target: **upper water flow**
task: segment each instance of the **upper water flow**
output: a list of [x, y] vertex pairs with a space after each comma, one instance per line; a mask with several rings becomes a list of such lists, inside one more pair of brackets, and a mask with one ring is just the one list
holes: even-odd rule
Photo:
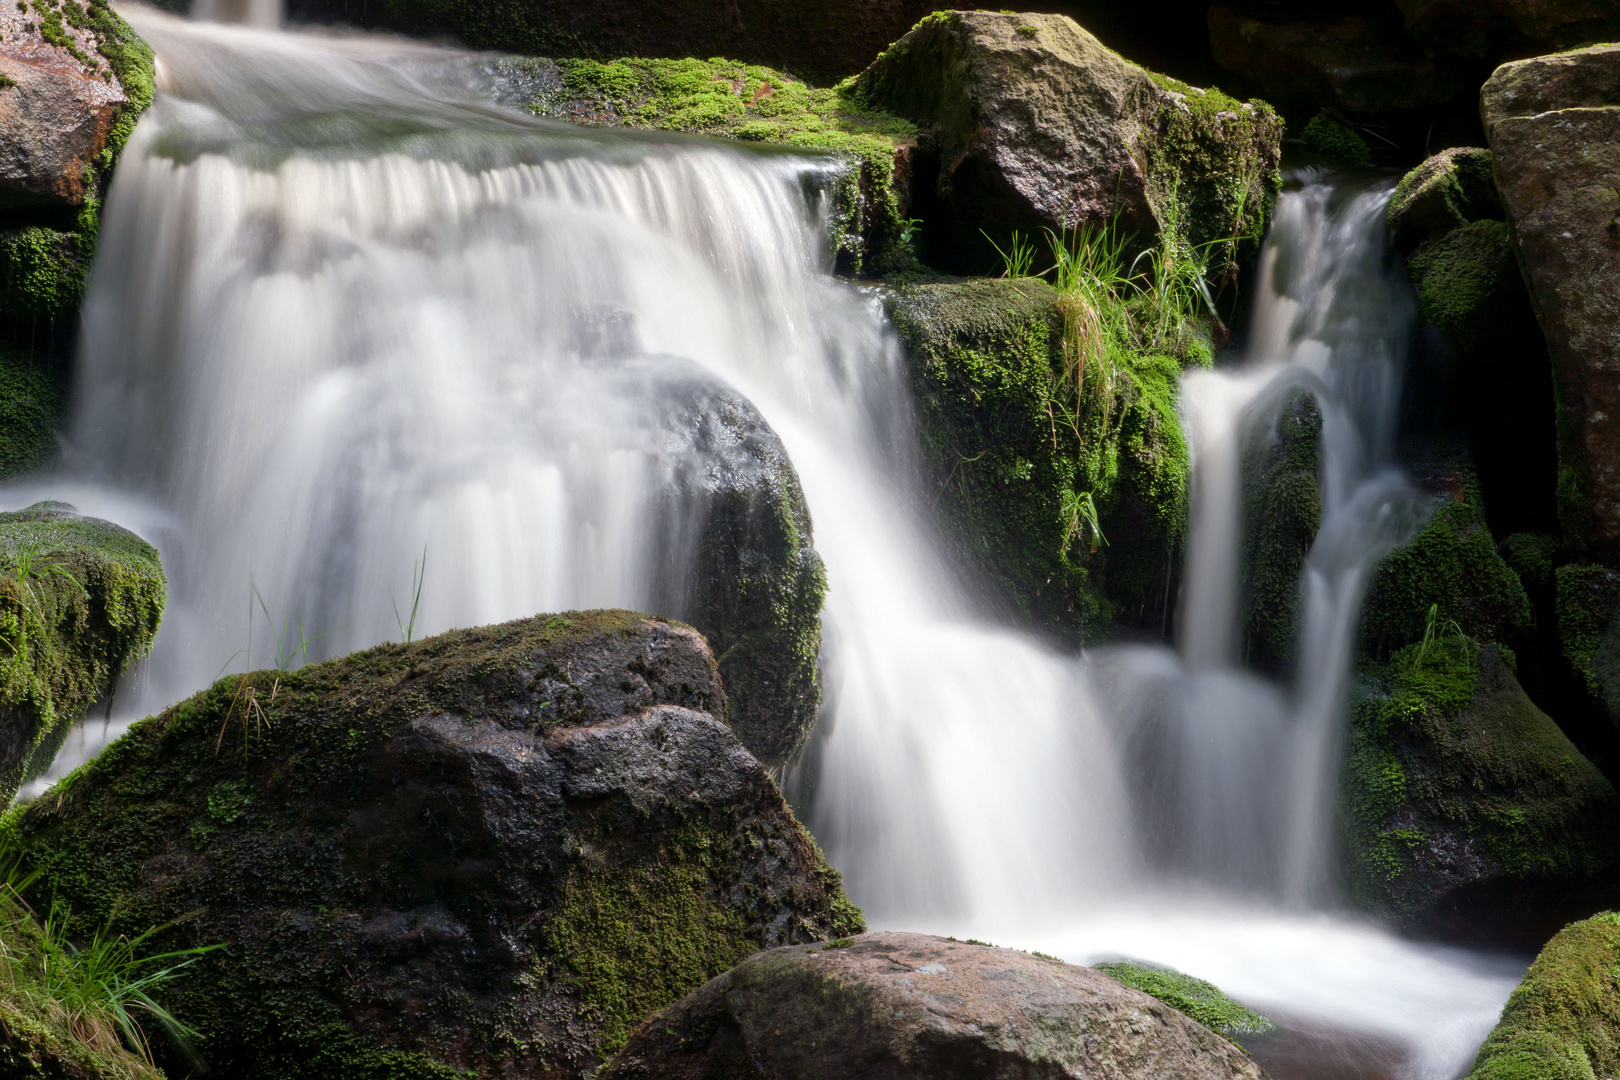
[[[1256, 1003], [1409, 1042], [1415, 1077], [1449, 1078], [1483, 1036], [1514, 978], [1460, 953], [1421, 948], [1328, 915], [1277, 914], [1273, 901], [1320, 894], [1337, 735], [1359, 599], [1370, 565], [1405, 529], [1400, 479], [1384, 472], [1409, 304], [1374, 238], [1383, 196], [1311, 181], [1285, 196], [1269, 247], [1251, 365], [1188, 379], [1185, 397], [1196, 448], [1195, 516], [1180, 629], [1183, 654], [1132, 648], [1092, 659], [1059, 653], [985, 618], [933, 534], [902, 360], [877, 298], [825, 273], [825, 160], [552, 124], [487, 105], [477, 58], [386, 39], [294, 35], [182, 21], [138, 8], [129, 17], [157, 50], [160, 92], [120, 160], [87, 301], [64, 471], [9, 501], [52, 496], [124, 522], [160, 542], [172, 584], [170, 612], [139, 691], [119, 694], [124, 718], [149, 712], [248, 662], [312, 639], [311, 659], [396, 638], [420, 578], [419, 634], [569, 608], [621, 606], [681, 614], [698, 541], [692, 507], [708, 480], [686, 407], [695, 386], [750, 402], [782, 439], [801, 480], [830, 582], [822, 656], [826, 686], [809, 823], [873, 924], [997, 936], [1082, 960], [1112, 952], [1183, 965]], [[1279, 689], [1236, 668], [1241, 436], [1289, 386], [1311, 390], [1324, 414], [1322, 534], [1311, 554], [1298, 686]]]

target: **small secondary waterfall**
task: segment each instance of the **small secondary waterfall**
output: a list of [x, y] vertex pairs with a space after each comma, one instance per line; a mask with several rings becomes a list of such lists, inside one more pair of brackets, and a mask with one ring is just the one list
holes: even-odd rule
[[[982, 936], [1086, 960], [1113, 953], [1178, 965], [1278, 1014], [1388, 1038], [1406, 1046], [1413, 1080], [1451, 1080], [1490, 1026], [1517, 973], [1484, 957], [1414, 945], [1323, 910], [1335, 750], [1360, 596], [1376, 556], [1414, 525], [1404, 484], [1386, 466], [1410, 299], [1384, 265], [1377, 221], [1384, 196], [1308, 177], [1284, 198], [1267, 252], [1251, 363], [1188, 378], [1185, 393], [1198, 479], [1178, 656], [1165, 649], [1114, 649], [1091, 658], [1062, 654], [984, 618], [932, 531], [901, 358], [877, 297], [826, 274], [821, 197], [833, 165], [814, 158], [550, 123], [489, 106], [478, 58], [389, 39], [300, 35], [184, 22], [137, 8], [129, 16], [159, 54], [159, 96], [127, 147], [109, 201], [84, 322], [67, 452], [60, 475], [5, 493], [14, 505], [48, 495], [125, 523], [160, 543], [171, 580], [171, 611], [142, 681], [117, 703], [124, 721], [163, 706], [244, 662], [250, 632], [261, 665], [272, 629], [301, 624], [319, 658], [398, 636], [395, 606], [408, 600], [425, 556], [418, 634], [571, 607], [620, 606], [678, 612], [694, 542], [686, 496], [702, 466], [672, 404], [682, 386], [716, 387], [746, 397], [784, 441], [801, 479], [832, 588], [823, 621], [826, 692], [812, 828], [874, 925]], [[1292, 388], [1314, 392], [1324, 415], [1322, 532], [1309, 559], [1300, 684], [1284, 691], [1237, 668], [1239, 435]]]

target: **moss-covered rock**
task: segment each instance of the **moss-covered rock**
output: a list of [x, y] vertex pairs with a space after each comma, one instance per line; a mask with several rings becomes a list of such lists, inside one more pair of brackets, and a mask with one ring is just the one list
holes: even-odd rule
[[466, 1070], [517, 1078], [585, 1076], [642, 1019], [760, 948], [858, 933], [862, 921], [764, 770], [715, 718], [725, 708], [716, 665], [701, 636], [690, 628], [622, 611], [544, 616], [367, 651], [295, 671], [234, 676], [144, 722], [46, 796], [7, 817], [4, 831], [70, 911], [73, 927], [148, 928], [203, 909], [195, 918], [161, 931], [155, 946], [222, 942], [163, 996], [201, 1035], [197, 1046], [215, 1074], [247, 1079], [460, 1078]]
[[1415, 253], [1407, 262], [1426, 317], [1445, 334], [1461, 354], [1472, 357], [1488, 352], [1494, 342], [1523, 336], [1516, 333], [1521, 314], [1533, 317], [1513, 253], [1507, 223], [1488, 219], [1473, 221], [1450, 230]]
[[[1190, 462], [1176, 411], [1181, 363], [1169, 356], [1120, 351], [1121, 377], [1107, 409], [1089, 406], [1077, 416], [1074, 388], [1063, 376], [1062, 323], [1056, 290], [1036, 278], [925, 284], [898, 289], [891, 300], [893, 322], [905, 343], [928, 453], [942, 487], [942, 504], [968, 552], [998, 584], [1001, 595], [1023, 618], [1062, 633], [1096, 633], [1114, 616], [1158, 630], [1162, 622], [1167, 572], [1185, 532]], [[1103, 538], [1092, 535], [1079, 508], [1084, 497], [1095, 511]]]
[[1573, 564], [1559, 567], [1555, 573], [1555, 608], [1559, 642], [1563, 656], [1590, 696], [1602, 705], [1611, 721], [1620, 724], [1620, 572], [1599, 565]]
[[0, 641], [6, 648], [0, 659], [0, 795], [9, 800], [29, 772], [44, 768], [61, 737], [95, 700], [112, 691], [119, 676], [148, 651], [161, 619], [165, 601], [165, 580], [157, 552], [140, 538], [108, 522], [78, 517], [61, 504], [43, 503], [22, 511], [0, 514]]
[[1569, 925], [1547, 942], [1504, 1007], [1500, 1021], [1481, 1047], [1467, 1080], [1595, 1080], [1620, 1073], [1620, 986], [1614, 975], [1620, 964], [1620, 914], [1605, 912]]
[[1533, 616], [1529, 598], [1518, 577], [1503, 560], [1488, 527], [1479, 484], [1465, 456], [1447, 456], [1423, 478], [1433, 493], [1431, 518], [1410, 542], [1388, 554], [1375, 572], [1363, 610], [1361, 644], [1364, 657], [1386, 657], [1405, 645], [1422, 640], [1430, 628], [1429, 611], [1435, 609], [1434, 626], [1456, 625], [1465, 634], [1476, 641], [1510, 643], [1530, 628]]
[[1371, 168], [1374, 163], [1371, 151], [1364, 138], [1353, 127], [1331, 114], [1322, 113], [1315, 116], [1306, 124], [1300, 136], [1306, 148], [1343, 165], [1359, 168]]
[[1348, 870], [1353, 895], [1370, 911], [1403, 921], [1418, 919], [1455, 888], [1493, 882], [1585, 879], [1613, 869], [1620, 835], [1620, 798], [1611, 784], [1528, 698], [1510, 670], [1511, 656], [1497, 646], [1480, 646], [1447, 623], [1422, 642], [1400, 649], [1387, 664], [1368, 666], [1353, 710], [1344, 775]]
[[1244, 464], [1244, 656], [1247, 663], [1266, 670], [1278, 670], [1292, 659], [1296, 638], [1303, 568], [1321, 520], [1321, 501], [1318, 486], [1318, 448], [1322, 427], [1322, 416], [1312, 396], [1301, 393], [1282, 406], [1272, 424], [1250, 431], [1245, 443]]
[[30, 471], [46, 463], [54, 454], [56, 447], [55, 434], [62, 420], [65, 404], [59, 377], [51, 366], [34, 361], [23, 350], [0, 346], [0, 478], [16, 476]]
[[834, 186], [833, 241], [843, 269], [851, 273], [882, 273], [912, 264], [906, 215], [909, 208], [908, 159], [917, 131], [912, 124], [863, 103], [846, 85], [821, 90], [770, 68], [724, 60], [623, 58], [604, 62], [586, 59], [500, 59], [493, 64], [498, 79], [524, 88], [525, 105], [537, 114], [583, 123], [677, 131], [840, 155], [848, 166]]
[[1110, 224], [1154, 238], [1173, 224], [1192, 245], [1224, 244], [1223, 257], [1256, 249], [1280, 188], [1281, 120], [1265, 103], [1240, 101], [1148, 72], [1115, 54], [1066, 16], [990, 11], [946, 11], [929, 16], [880, 55], [853, 83], [852, 92], [872, 104], [920, 125], [926, 142], [916, 167], [913, 204], [928, 222], [931, 256], [957, 261], [990, 255], [981, 229], [1005, 247], [1008, 233], [1071, 230]]
[[1120, 961], [1096, 964], [1094, 968], [1125, 985], [1154, 997], [1201, 1024], [1227, 1037], [1264, 1034], [1273, 1030], [1275, 1026], [1267, 1017], [1236, 1002], [1213, 984], [1167, 967]]
[[1489, 150], [1475, 147], [1455, 147], [1431, 156], [1404, 176], [1390, 200], [1387, 215], [1395, 248], [1407, 253], [1423, 241], [1439, 237], [1464, 224], [1485, 220], [1505, 221], [1505, 213], [1495, 187]]

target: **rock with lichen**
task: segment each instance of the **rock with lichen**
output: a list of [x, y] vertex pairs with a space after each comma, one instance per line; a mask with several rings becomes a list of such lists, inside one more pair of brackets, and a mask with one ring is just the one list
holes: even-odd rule
[[42, 503], [20, 511], [0, 514], [0, 667], [0, 795], [9, 801], [23, 781], [45, 770], [69, 728], [96, 700], [113, 691], [120, 676], [134, 668], [150, 647], [162, 617], [166, 595], [165, 579], [157, 551], [137, 536], [108, 522], [80, 517], [62, 503]]
[[1613, 973], [1620, 964], [1620, 914], [1606, 911], [1567, 926], [1546, 943], [1507, 1002], [1497, 1025], [1480, 1049], [1466, 1080], [1589, 1080], [1620, 1073], [1620, 996]]
[[159, 930], [151, 948], [224, 943], [160, 992], [163, 1002], [199, 1032], [194, 1048], [214, 1074], [246, 1079], [365, 1076], [559, 1078], [588, 1076], [646, 1015], [675, 1001], [759, 949], [859, 933], [863, 923], [766, 772], [720, 721], [725, 701], [714, 660], [700, 634], [681, 624], [612, 611], [544, 616], [371, 650], [294, 671], [233, 676], [133, 728], [93, 762], [5, 821], [6, 835], [71, 913], [75, 929]]
[[1486, 220], [1502, 221], [1505, 215], [1495, 189], [1489, 150], [1475, 147], [1455, 147], [1431, 156], [1404, 176], [1390, 200], [1387, 214], [1394, 246], [1402, 252], [1409, 252], [1423, 241], [1433, 239], [1467, 223]]
[[913, 206], [951, 251], [986, 252], [981, 230], [1003, 246], [1014, 230], [1031, 236], [1112, 225], [1121, 233], [1154, 237], [1170, 229], [1191, 243], [1257, 247], [1281, 184], [1278, 169], [1282, 123], [1272, 109], [1156, 75], [1120, 57], [1066, 16], [990, 11], [949, 11], [932, 14], [883, 52], [852, 84], [861, 99], [919, 125], [924, 141], [913, 169]]
[[1558, 513], [1566, 538], [1599, 560], [1620, 558], [1620, 430], [1613, 418], [1620, 415], [1620, 380], [1614, 376], [1620, 351], [1620, 263], [1614, 257], [1620, 231], [1620, 199], [1612, 180], [1620, 171], [1620, 45], [1602, 45], [1502, 65], [1482, 89], [1482, 112], [1513, 243], [1546, 338], [1556, 390], [1558, 463]]
[[1161, 1001], [1095, 970], [1009, 949], [916, 934], [876, 933], [816, 946], [782, 948], [755, 955], [644, 1023], [602, 1073], [599, 1080], [764, 1080], [821, 1080], [832, 1077], [881, 1077], [904, 1080], [1010, 1080], [1041, 1076], [1082, 1076], [1099, 1080], [1262, 1080], [1263, 1072], [1240, 1048]]

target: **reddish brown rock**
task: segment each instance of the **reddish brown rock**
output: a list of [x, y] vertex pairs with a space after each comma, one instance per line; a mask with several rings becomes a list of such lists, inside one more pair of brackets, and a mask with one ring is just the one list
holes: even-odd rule
[[0, 7], [0, 206], [82, 205], [86, 196], [86, 172], [106, 146], [120, 108], [128, 99], [107, 61], [98, 51], [97, 34], [77, 23], [89, 24], [90, 14], [83, 0], [57, 0], [58, 8], [45, 7], [43, 0], [24, 11], [13, 3]]
[[1168, 1006], [1091, 969], [1015, 951], [914, 934], [874, 932], [845, 942], [779, 948], [756, 954], [641, 1025], [597, 1080], [821, 1080], [840, 1076], [870, 1080], [1040, 1080], [1078, 1077], [1099, 1080], [1259, 1080], [1265, 1075], [1238, 1047]]

